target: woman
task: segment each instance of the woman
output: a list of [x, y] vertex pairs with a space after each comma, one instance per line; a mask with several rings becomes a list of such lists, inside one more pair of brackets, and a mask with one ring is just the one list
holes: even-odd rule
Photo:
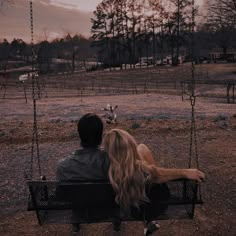
[[104, 148], [108, 155], [110, 160], [109, 175], [109, 179], [116, 195], [116, 202], [124, 209], [128, 209], [132, 206], [139, 207], [142, 202], [148, 201], [145, 192], [145, 185], [147, 181], [155, 183], [163, 183], [174, 179], [185, 178], [201, 182], [205, 179], [204, 173], [196, 169], [167, 169], [158, 167], [151, 152], [146, 145], [142, 144], [138, 145], [133, 137], [126, 131], [119, 129], [112, 129], [105, 135], [104, 142]]

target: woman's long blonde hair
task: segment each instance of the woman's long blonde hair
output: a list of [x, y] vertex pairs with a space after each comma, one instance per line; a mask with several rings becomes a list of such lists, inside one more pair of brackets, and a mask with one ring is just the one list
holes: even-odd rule
[[138, 153], [137, 148], [137, 144], [133, 137], [127, 132], [123, 130], [117, 129], [111, 129], [106, 135], [104, 139], [104, 147], [108, 155], [110, 160], [109, 177], [110, 182], [115, 192], [116, 196], [115, 201], [121, 206], [125, 209], [129, 209], [130, 206], [134, 206], [139, 207], [140, 203], [147, 200], [145, 192], [145, 185], [146, 179], [142, 167], [142, 162]]

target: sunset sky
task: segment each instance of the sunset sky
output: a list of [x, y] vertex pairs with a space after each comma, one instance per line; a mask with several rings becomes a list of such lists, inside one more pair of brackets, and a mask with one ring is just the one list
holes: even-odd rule
[[102, 0], [49, 0], [52, 2], [50, 3], [56, 4], [69, 8], [73, 7], [74, 8], [78, 8], [79, 10], [86, 11], [94, 11], [96, 7]]
[[[50, 0], [51, 3], [60, 5], [68, 8], [75, 7], [79, 9], [80, 10], [87, 11], [91, 11], [95, 10], [96, 7], [98, 3], [99, 3], [103, 0]], [[200, 4], [204, 1], [202, 0], [196, 0], [196, 3]]]
[[[54, 38], [63, 36], [69, 33], [72, 34], [81, 34], [86, 37], [90, 37], [91, 19], [93, 16], [92, 12], [96, 9], [96, 6], [103, 0], [33, 0], [34, 23], [35, 39], [37, 41]], [[0, 13], [0, 40], [6, 39], [11, 40], [14, 38], [21, 38], [29, 42], [30, 38], [29, 29], [30, 25], [29, 18], [29, 0], [16, 0], [13, 5], [5, 6]], [[196, 0], [196, 4], [200, 4], [204, 0]]]

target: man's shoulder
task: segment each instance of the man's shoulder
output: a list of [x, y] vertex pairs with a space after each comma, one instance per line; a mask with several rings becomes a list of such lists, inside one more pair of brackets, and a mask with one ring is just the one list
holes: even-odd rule
[[73, 154], [69, 156], [60, 160], [59, 161], [57, 164], [57, 168], [64, 167], [68, 166], [71, 162], [73, 158], [74, 155]]
[[110, 163], [109, 164], [109, 159], [107, 154], [104, 150], [100, 149], [80, 149], [75, 151], [72, 155], [58, 162], [57, 169], [57, 179], [61, 180], [90, 179], [106, 179]]
[[62, 159], [58, 162], [58, 166], [65, 167], [70, 166], [72, 163], [77, 162], [75, 163], [82, 162], [83, 162], [88, 159], [89, 160], [91, 156], [95, 157], [96, 158], [108, 159], [108, 155], [107, 155], [106, 151], [105, 151], [101, 148], [97, 149], [79, 149], [75, 151], [69, 156], [63, 159]]

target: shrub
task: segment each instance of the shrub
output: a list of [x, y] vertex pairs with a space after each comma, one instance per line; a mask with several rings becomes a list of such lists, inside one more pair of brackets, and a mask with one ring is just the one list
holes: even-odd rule
[[197, 116], [197, 119], [202, 120], [206, 119], [205, 118], [205, 116], [204, 115], [201, 115]]
[[50, 123], [60, 123], [61, 122], [60, 118], [56, 118], [58, 119], [54, 119], [50, 120]]
[[228, 127], [228, 123], [226, 121], [222, 121], [222, 123], [220, 125], [221, 128], [227, 128]]
[[150, 121], [154, 119], [154, 117], [152, 116], [148, 116], [144, 118], [145, 120]]
[[135, 129], [140, 128], [141, 125], [138, 123], [133, 123], [131, 126], [132, 129]]
[[24, 122], [22, 120], [19, 124], [19, 128], [20, 127], [24, 125]]
[[221, 114], [219, 115], [214, 118], [214, 122], [221, 121], [226, 121], [227, 119], [228, 118], [224, 115]]
[[159, 119], [166, 120], [170, 119], [170, 115], [166, 114], [160, 114], [158, 117]]
[[70, 137], [75, 138], [73, 137], [78, 137], [78, 132], [74, 130], [72, 132], [71, 130]]
[[0, 131], [0, 137], [2, 137], [6, 135], [7, 134], [3, 131]]

